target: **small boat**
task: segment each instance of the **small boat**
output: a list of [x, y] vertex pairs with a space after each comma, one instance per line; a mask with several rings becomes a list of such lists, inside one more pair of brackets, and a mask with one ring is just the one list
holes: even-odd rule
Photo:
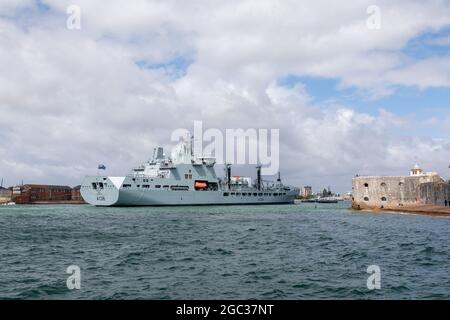
[[323, 197], [325, 198], [320, 198], [316, 201], [319, 203], [338, 203], [339, 200], [335, 197]]
[[316, 203], [318, 200], [314, 198], [315, 199], [307, 199], [301, 200], [301, 202], [306, 203]]
[[14, 202], [9, 202], [1, 204], [7, 206], [14, 205], [16, 204]]

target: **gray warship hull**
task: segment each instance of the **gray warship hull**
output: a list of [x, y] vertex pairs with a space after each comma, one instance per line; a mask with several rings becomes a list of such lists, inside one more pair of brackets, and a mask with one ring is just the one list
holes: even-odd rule
[[[149, 190], [137, 184], [133, 187], [116, 186], [112, 180], [108, 177], [100, 176], [93, 176], [85, 178], [81, 187], [81, 193], [85, 201], [96, 206], [170, 206], [193, 205], [244, 205], [267, 204], [284, 204], [293, 203], [298, 192], [291, 190], [276, 190], [268, 191], [248, 190], [242, 189], [234, 191], [230, 190], [226, 191], [216, 190], [217, 191], [177, 190], [170, 190], [170, 188], [162, 188], [159, 190]], [[93, 183], [97, 184], [102, 183], [106, 187], [94, 189], [92, 187]]]

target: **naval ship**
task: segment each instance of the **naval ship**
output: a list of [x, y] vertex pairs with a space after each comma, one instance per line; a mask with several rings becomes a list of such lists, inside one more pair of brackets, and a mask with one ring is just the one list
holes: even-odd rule
[[279, 204], [294, 203], [294, 199], [300, 193], [298, 188], [283, 185], [279, 174], [276, 182], [263, 181], [261, 177], [261, 166], [256, 166], [256, 180], [253, 184], [250, 177], [236, 177], [231, 175], [231, 165], [225, 164], [225, 178], [218, 178], [214, 168], [216, 158], [209, 156], [194, 156], [193, 151], [193, 144], [191, 139], [185, 141], [181, 141], [173, 150], [170, 157], [166, 157], [162, 147], [155, 148], [151, 159], [131, 171], [128, 175], [118, 177], [99, 175], [85, 177], [81, 186], [81, 194], [84, 200], [92, 205], [99, 206], [164, 206], [187, 205], [224, 205], [247, 204]]

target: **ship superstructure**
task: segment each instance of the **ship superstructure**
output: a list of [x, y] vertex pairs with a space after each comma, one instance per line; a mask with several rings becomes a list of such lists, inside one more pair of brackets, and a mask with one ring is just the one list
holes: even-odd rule
[[81, 194], [85, 201], [96, 206], [158, 206], [167, 205], [221, 205], [244, 204], [270, 204], [293, 203], [299, 189], [283, 185], [279, 174], [276, 183], [262, 181], [260, 165], [256, 167], [256, 181], [252, 184], [250, 177], [237, 177], [231, 175], [231, 165], [225, 165], [225, 179], [218, 178], [214, 168], [216, 161], [214, 157], [208, 156], [197, 156], [193, 154], [192, 139], [187, 139], [179, 143], [173, 150], [170, 157], [166, 156], [162, 147], [154, 148], [152, 159], [133, 169], [131, 173], [125, 176], [117, 177], [98, 175], [85, 177], [81, 187]]

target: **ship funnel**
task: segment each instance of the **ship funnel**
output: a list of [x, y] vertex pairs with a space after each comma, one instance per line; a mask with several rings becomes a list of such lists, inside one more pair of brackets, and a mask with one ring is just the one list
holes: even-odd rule
[[228, 188], [229, 190], [231, 186], [231, 164], [226, 164], [226, 181]]
[[261, 190], [262, 181], [261, 178], [261, 166], [259, 165], [256, 167], [257, 171], [256, 186], [258, 190]]
[[156, 155], [156, 159], [163, 159], [164, 157], [163, 149], [162, 147], [158, 147], [157, 150]]

